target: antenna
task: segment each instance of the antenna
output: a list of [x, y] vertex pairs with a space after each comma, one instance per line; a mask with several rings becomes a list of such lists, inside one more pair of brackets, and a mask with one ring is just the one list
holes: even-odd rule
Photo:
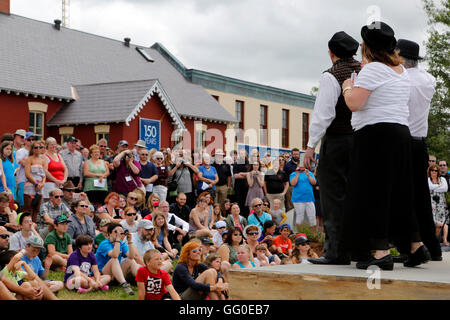
[[62, 26], [67, 27], [69, 27], [70, 23], [70, 0], [62, 0]]

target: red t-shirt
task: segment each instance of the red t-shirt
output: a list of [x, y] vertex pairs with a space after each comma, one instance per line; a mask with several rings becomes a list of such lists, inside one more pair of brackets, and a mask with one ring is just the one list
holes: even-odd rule
[[142, 267], [138, 269], [136, 276], [136, 282], [143, 282], [145, 286], [145, 300], [161, 300], [164, 295], [168, 292], [165, 287], [172, 284], [169, 275], [166, 271], [160, 269], [157, 274], [150, 273], [147, 267]]
[[287, 250], [292, 248], [292, 243], [290, 239], [288, 238], [285, 240], [283, 239], [281, 235], [278, 236], [273, 239], [273, 245], [277, 246], [275, 247], [279, 247], [282, 249], [282, 253], [286, 254]]

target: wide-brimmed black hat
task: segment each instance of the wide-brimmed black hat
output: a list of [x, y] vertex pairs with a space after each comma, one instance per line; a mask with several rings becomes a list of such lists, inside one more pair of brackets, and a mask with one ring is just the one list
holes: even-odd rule
[[370, 25], [366, 25], [362, 27], [361, 32], [361, 36], [364, 41], [369, 48], [376, 50], [382, 50], [390, 52], [394, 50], [397, 42], [394, 34], [394, 30], [390, 26], [383, 22], [379, 21], [373, 21]]
[[328, 43], [328, 47], [333, 54], [340, 58], [351, 57], [356, 54], [359, 44], [356, 40], [343, 31], [335, 33]]
[[419, 60], [423, 59], [423, 58], [419, 56], [419, 46], [416, 42], [404, 39], [399, 39], [397, 42], [396, 48], [399, 49], [399, 55], [406, 58], [414, 60]]

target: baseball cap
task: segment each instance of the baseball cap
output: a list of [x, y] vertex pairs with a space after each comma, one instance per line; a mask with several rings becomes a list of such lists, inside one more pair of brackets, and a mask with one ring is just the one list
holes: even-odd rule
[[226, 222], [221, 220], [222, 221], [217, 221], [215, 225], [216, 227], [216, 229], [222, 228], [226, 228]]
[[27, 139], [31, 137], [34, 137], [35, 136], [33, 132], [26, 132], [25, 138]]
[[143, 228], [147, 230], [154, 229], [153, 223], [149, 220], [143, 219], [141, 219], [138, 224], [137, 227], [139, 228]]
[[309, 239], [308, 241], [306, 234], [302, 233], [300, 233], [296, 235], [295, 244], [296, 246], [302, 244], [309, 243]]
[[58, 216], [54, 219], [54, 224], [58, 224], [66, 222], [68, 222], [68, 219], [66, 215], [62, 214]]
[[206, 244], [213, 245], [214, 244], [212, 240], [211, 239], [207, 237], [202, 237], [204, 238], [200, 238], [200, 239], [202, 243], [202, 244]]
[[27, 244], [33, 247], [39, 248], [43, 248], [44, 247], [44, 243], [42, 239], [41, 238], [36, 236], [37, 235], [32, 235], [31, 238], [30, 236], [26, 242], [26, 244]]
[[130, 144], [125, 140], [121, 140], [119, 143], [120, 146], [124, 146], [124, 145], [128, 146]]
[[284, 228], [289, 228], [287, 229], [292, 230], [291, 226], [287, 223], [284, 223], [280, 225], [279, 229], [280, 231]]
[[78, 138], [77, 140], [74, 136], [70, 136], [67, 140], [67, 142], [78, 142]]

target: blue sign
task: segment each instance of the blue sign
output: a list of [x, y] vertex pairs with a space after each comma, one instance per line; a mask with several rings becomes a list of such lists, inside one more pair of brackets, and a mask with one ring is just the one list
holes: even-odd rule
[[143, 118], [140, 118], [139, 127], [139, 139], [145, 141], [148, 150], [154, 148], [159, 151], [160, 149], [161, 134], [160, 125], [160, 121], [156, 120], [152, 120]]

